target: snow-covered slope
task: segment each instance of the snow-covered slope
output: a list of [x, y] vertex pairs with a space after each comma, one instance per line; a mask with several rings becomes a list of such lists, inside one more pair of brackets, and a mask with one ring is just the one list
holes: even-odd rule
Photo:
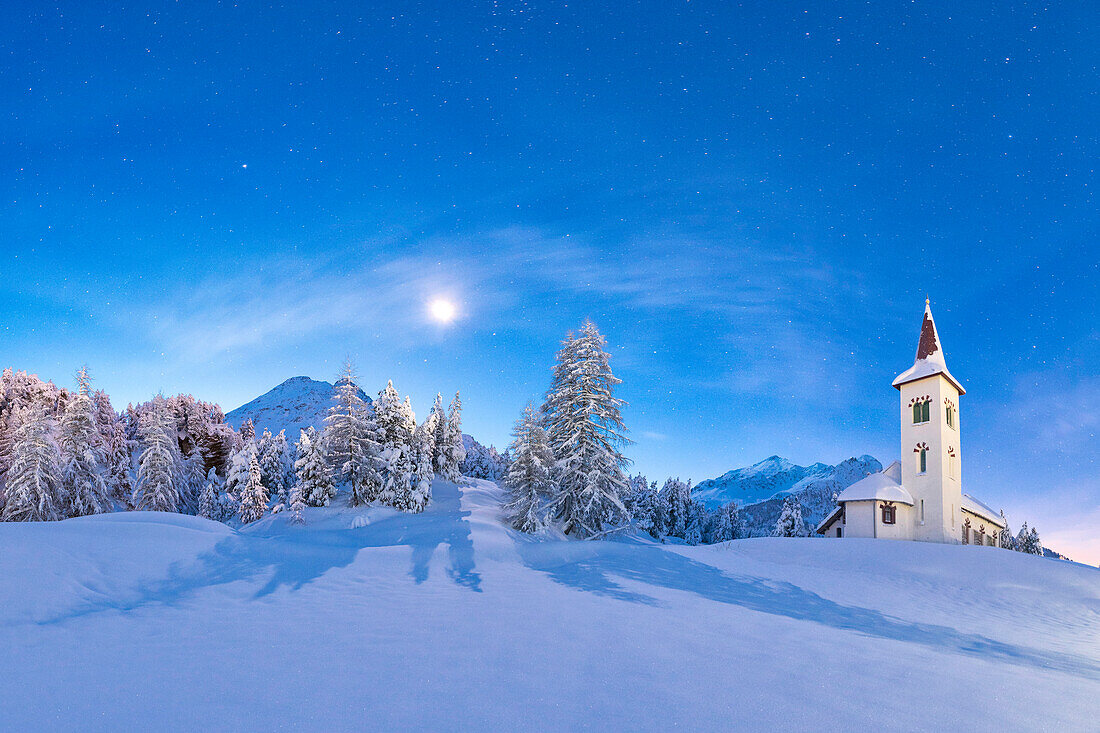
[[640, 540], [580, 542], [519, 536], [498, 523], [499, 488], [480, 481], [467, 488], [437, 482], [435, 503], [422, 516], [342, 507], [307, 510], [307, 527], [287, 526], [281, 514], [238, 531], [193, 517], [142, 513], [112, 514], [45, 524], [0, 523], [0, 680], [0, 709], [6, 730], [157, 730], [740, 730], [1095, 730], [1100, 712], [1100, 571], [993, 548], [866, 540], [756, 539], [705, 547], [666, 546]]
[[[331, 406], [335, 388], [333, 384], [300, 376], [289, 379], [258, 398], [226, 414], [226, 421], [236, 429], [248, 418], [252, 419], [258, 435], [265, 427], [275, 433], [285, 429], [287, 438], [292, 443], [297, 440], [301, 430], [311, 425], [318, 430], [323, 429], [328, 410]], [[369, 397], [360, 389], [360, 397], [369, 401]]]
[[750, 467], [735, 469], [717, 478], [700, 482], [694, 489], [692, 497], [711, 508], [735, 501], [741, 506], [761, 502], [776, 496], [799, 493], [807, 489], [825, 486], [839, 491], [865, 476], [883, 470], [880, 462], [871, 456], [865, 455], [858, 458], [851, 458], [835, 466], [817, 462], [809, 466], [800, 466], [778, 456], [772, 456]]

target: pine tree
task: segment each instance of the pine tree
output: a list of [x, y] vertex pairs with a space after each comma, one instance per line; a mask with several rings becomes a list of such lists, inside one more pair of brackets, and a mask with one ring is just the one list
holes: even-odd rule
[[255, 440], [255, 427], [251, 418], [247, 418], [242, 424], [239, 432], [241, 440], [246, 443], [251, 442]]
[[690, 496], [690, 482], [685, 483], [678, 478], [668, 478], [661, 490], [662, 507], [664, 511], [664, 536], [682, 538], [686, 537], [692, 500]]
[[62, 494], [64, 498], [66, 516], [83, 516], [110, 511], [111, 507], [99, 434], [95, 420], [94, 407], [89, 395], [89, 379], [86, 367], [82, 367], [78, 373], [78, 393], [69, 400], [61, 419], [59, 438]]
[[1015, 538], [1012, 534], [1006, 517], [1003, 508], [1000, 512], [1003, 528], [1000, 532], [999, 542], [999, 546], [1004, 549], [1015, 549]]
[[807, 537], [807, 531], [802, 516], [800, 502], [794, 497], [789, 495], [784, 498], [780, 514], [773, 532], [774, 537]]
[[259, 453], [262, 480], [271, 495], [277, 503], [285, 503], [287, 499], [287, 492], [293, 480], [293, 463], [284, 430], [273, 436], [265, 428], [264, 437], [268, 440], [261, 439], [261, 445]]
[[566, 533], [584, 537], [599, 536], [607, 526], [615, 527], [630, 519], [619, 497], [627, 486], [623, 470], [628, 463], [619, 450], [627, 441], [621, 415], [622, 401], [614, 397], [614, 388], [622, 382], [613, 375], [605, 348], [606, 340], [589, 320], [584, 325], [579, 336], [568, 335], [556, 357], [552, 383], [543, 410], [550, 447], [556, 459], [554, 473], [558, 491], [553, 503], [553, 508]]
[[247, 524], [261, 519], [264, 515], [267, 507], [268, 497], [267, 491], [262, 482], [262, 475], [258, 460], [255, 454], [251, 454], [248, 470], [248, 478], [240, 498], [240, 519], [242, 523]]
[[448, 458], [444, 451], [447, 444], [447, 416], [443, 404], [441, 393], [438, 392], [429, 416], [433, 421], [434, 434], [433, 447], [433, 458], [434, 472], [439, 475], [443, 475], [444, 466]]
[[318, 437], [311, 427], [301, 432], [297, 447], [297, 458], [295, 465], [297, 479], [295, 487], [306, 504], [317, 507], [326, 506], [336, 493], [321, 448], [317, 445]]
[[248, 441], [239, 448], [231, 453], [225, 483], [225, 491], [239, 500], [242, 491], [247, 484], [249, 468], [252, 458], [257, 457], [257, 447], [253, 441]]
[[289, 506], [292, 513], [291, 522], [295, 524], [304, 524], [304, 513], [305, 503], [302, 492], [302, 488], [300, 484], [296, 483], [290, 489], [288, 497]]
[[549, 447], [547, 436], [540, 424], [540, 416], [534, 410], [532, 405], [528, 404], [515, 424], [512, 434], [514, 439], [509, 449], [513, 459], [503, 482], [508, 492], [508, 501], [504, 507], [504, 513], [511, 526], [521, 532], [530, 533], [537, 532], [547, 526], [542, 506], [546, 498], [553, 493], [550, 470], [553, 464], [553, 455]]
[[411, 504], [412, 483], [414, 470], [412, 438], [405, 404], [400, 398], [391, 380], [379, 394], [374, 406], [381, 444], [382, 486], [378, 497], [382, 503], [404, 510]]
[[52, 434], [52, 423], [44, 406], [30, 404], [23, 408], [14, 417], [15, 427], [12, 434], [11, 462], [6, 475], [6, 500], [3, 510], [3, 521], [50, 521], [62, 518], [63, 500], [59, 466], [60, 452]]
[[220, 498], [221, 490], [221, 483], [215, 469], [211, 468], [207, 474], [203, 487], [199, 495], [198, 510], [198, 516], [211, 520], [220, 521], [223, 516]]
[[361, 438], [364, 431], [363, 420], [365, 406], [355, 382], [356, 377], [353, 364], [350, 360], [345, 360], [340, 378], [337, 382], [332, 405], [326, 418], [322, 439], [323, 448], [333, 473], [334, 480], [340, 483], [348, 483], [351, 478], [349, 471], [353, 467], [350, 461], [352, 457], [354, 443]]
[[94, 401], [97, 427], [99, 432], [105, 469], [105, 480], [111, 500], [128, 505], [133, 489], [130, 445], [127, 441], [124, 422], [112, 407], [109, 396], [100, 389], [96, 392]]
[[141, 455], [137, 480], [132, 503], [138, 510], [176, 512], [180, 503], [179, 488], [179, 453], [175, 422], [169, 412], [164, 398], [158, 396], [150, 408], [141, 415], [140, 435], [145, 448]]
[[1028, 540], [1029, 538], [1028, 544], [1029, 550], [1032, 554], [1040, 556], [1044, 555], [1044, 549], [1036, 528], [1032, 527], [1029, 533]]
[[461, 481], [461, 465], [465, 457], [465, 449], [462, 438], [461, 421], [461, 401], [460, 396], [457, 391], [450, 407], [442, 434], [442, 443], [438, 448], [439, 452], [438, 469], [439, 476], [448, 481], [455, 482]]
[[198, 444], [193, 444], [190, 454], [181, 462], [180, 479], [180, 512], [194, 514], [198, 512], [201, 493], [207, 481], [206, 459], [202, 447]]
[[435, 414], [429, 414], [428, 418], [415, 431], [413, 437], [413, 449], [414, 473], [412, 479], [412, 491], [409, 503], [409, 510], [413, 512], [421, 512], [426, 508], [432, 498], [432, 483], [434, 476]]
[[717, 509], [713, 515], [706, 542], [710, 543], [718, 543], [732, 540], [737, 538], [738, 518], [737, 506], [735, 502], [731, 502]]

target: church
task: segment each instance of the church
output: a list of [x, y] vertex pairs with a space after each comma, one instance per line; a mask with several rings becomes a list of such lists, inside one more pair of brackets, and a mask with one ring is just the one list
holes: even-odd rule
[[901, 458], [879, 473], [871, 475], [849, 486], [837, 498], [838, 507], [822, 521], [815, 531], [826, 537], [859, 537], [998, 546], [1004, 522], [1000, 515], [976, 499], [962, 492], [960, 398], [966, 391], [948, 369], [930, 306], [927, 299], [915, 363], [892, 382], [900, 394]]

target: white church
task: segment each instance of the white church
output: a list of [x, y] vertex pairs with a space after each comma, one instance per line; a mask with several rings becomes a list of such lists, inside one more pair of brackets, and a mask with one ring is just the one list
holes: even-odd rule
[[959, 402], [965, 391], [948, 369], [930, 307], [927, 300], [915, 363], [892, 382], [900, 393], [901, 433], [901, 461], [896, 461], [880, 473], [870, 475], [850, 486], [837, 497], [838, 506], [815, 530], [826, 537], [859, 537], [998, 546], [1004, 523], [999, 514], [962, 491]]

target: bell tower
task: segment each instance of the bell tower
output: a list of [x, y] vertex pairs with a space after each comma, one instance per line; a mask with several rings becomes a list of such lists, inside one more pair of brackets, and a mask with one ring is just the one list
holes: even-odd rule
[[962, 537], [961, 442], [959, 403], [965, 390], [948, 370], [929, 302], [927, 300], [914, 365], [895, 379], [893, 384], [900, 394], [902, 484], [914, 498], [913, 539], [937, 542], [960, 542]]

